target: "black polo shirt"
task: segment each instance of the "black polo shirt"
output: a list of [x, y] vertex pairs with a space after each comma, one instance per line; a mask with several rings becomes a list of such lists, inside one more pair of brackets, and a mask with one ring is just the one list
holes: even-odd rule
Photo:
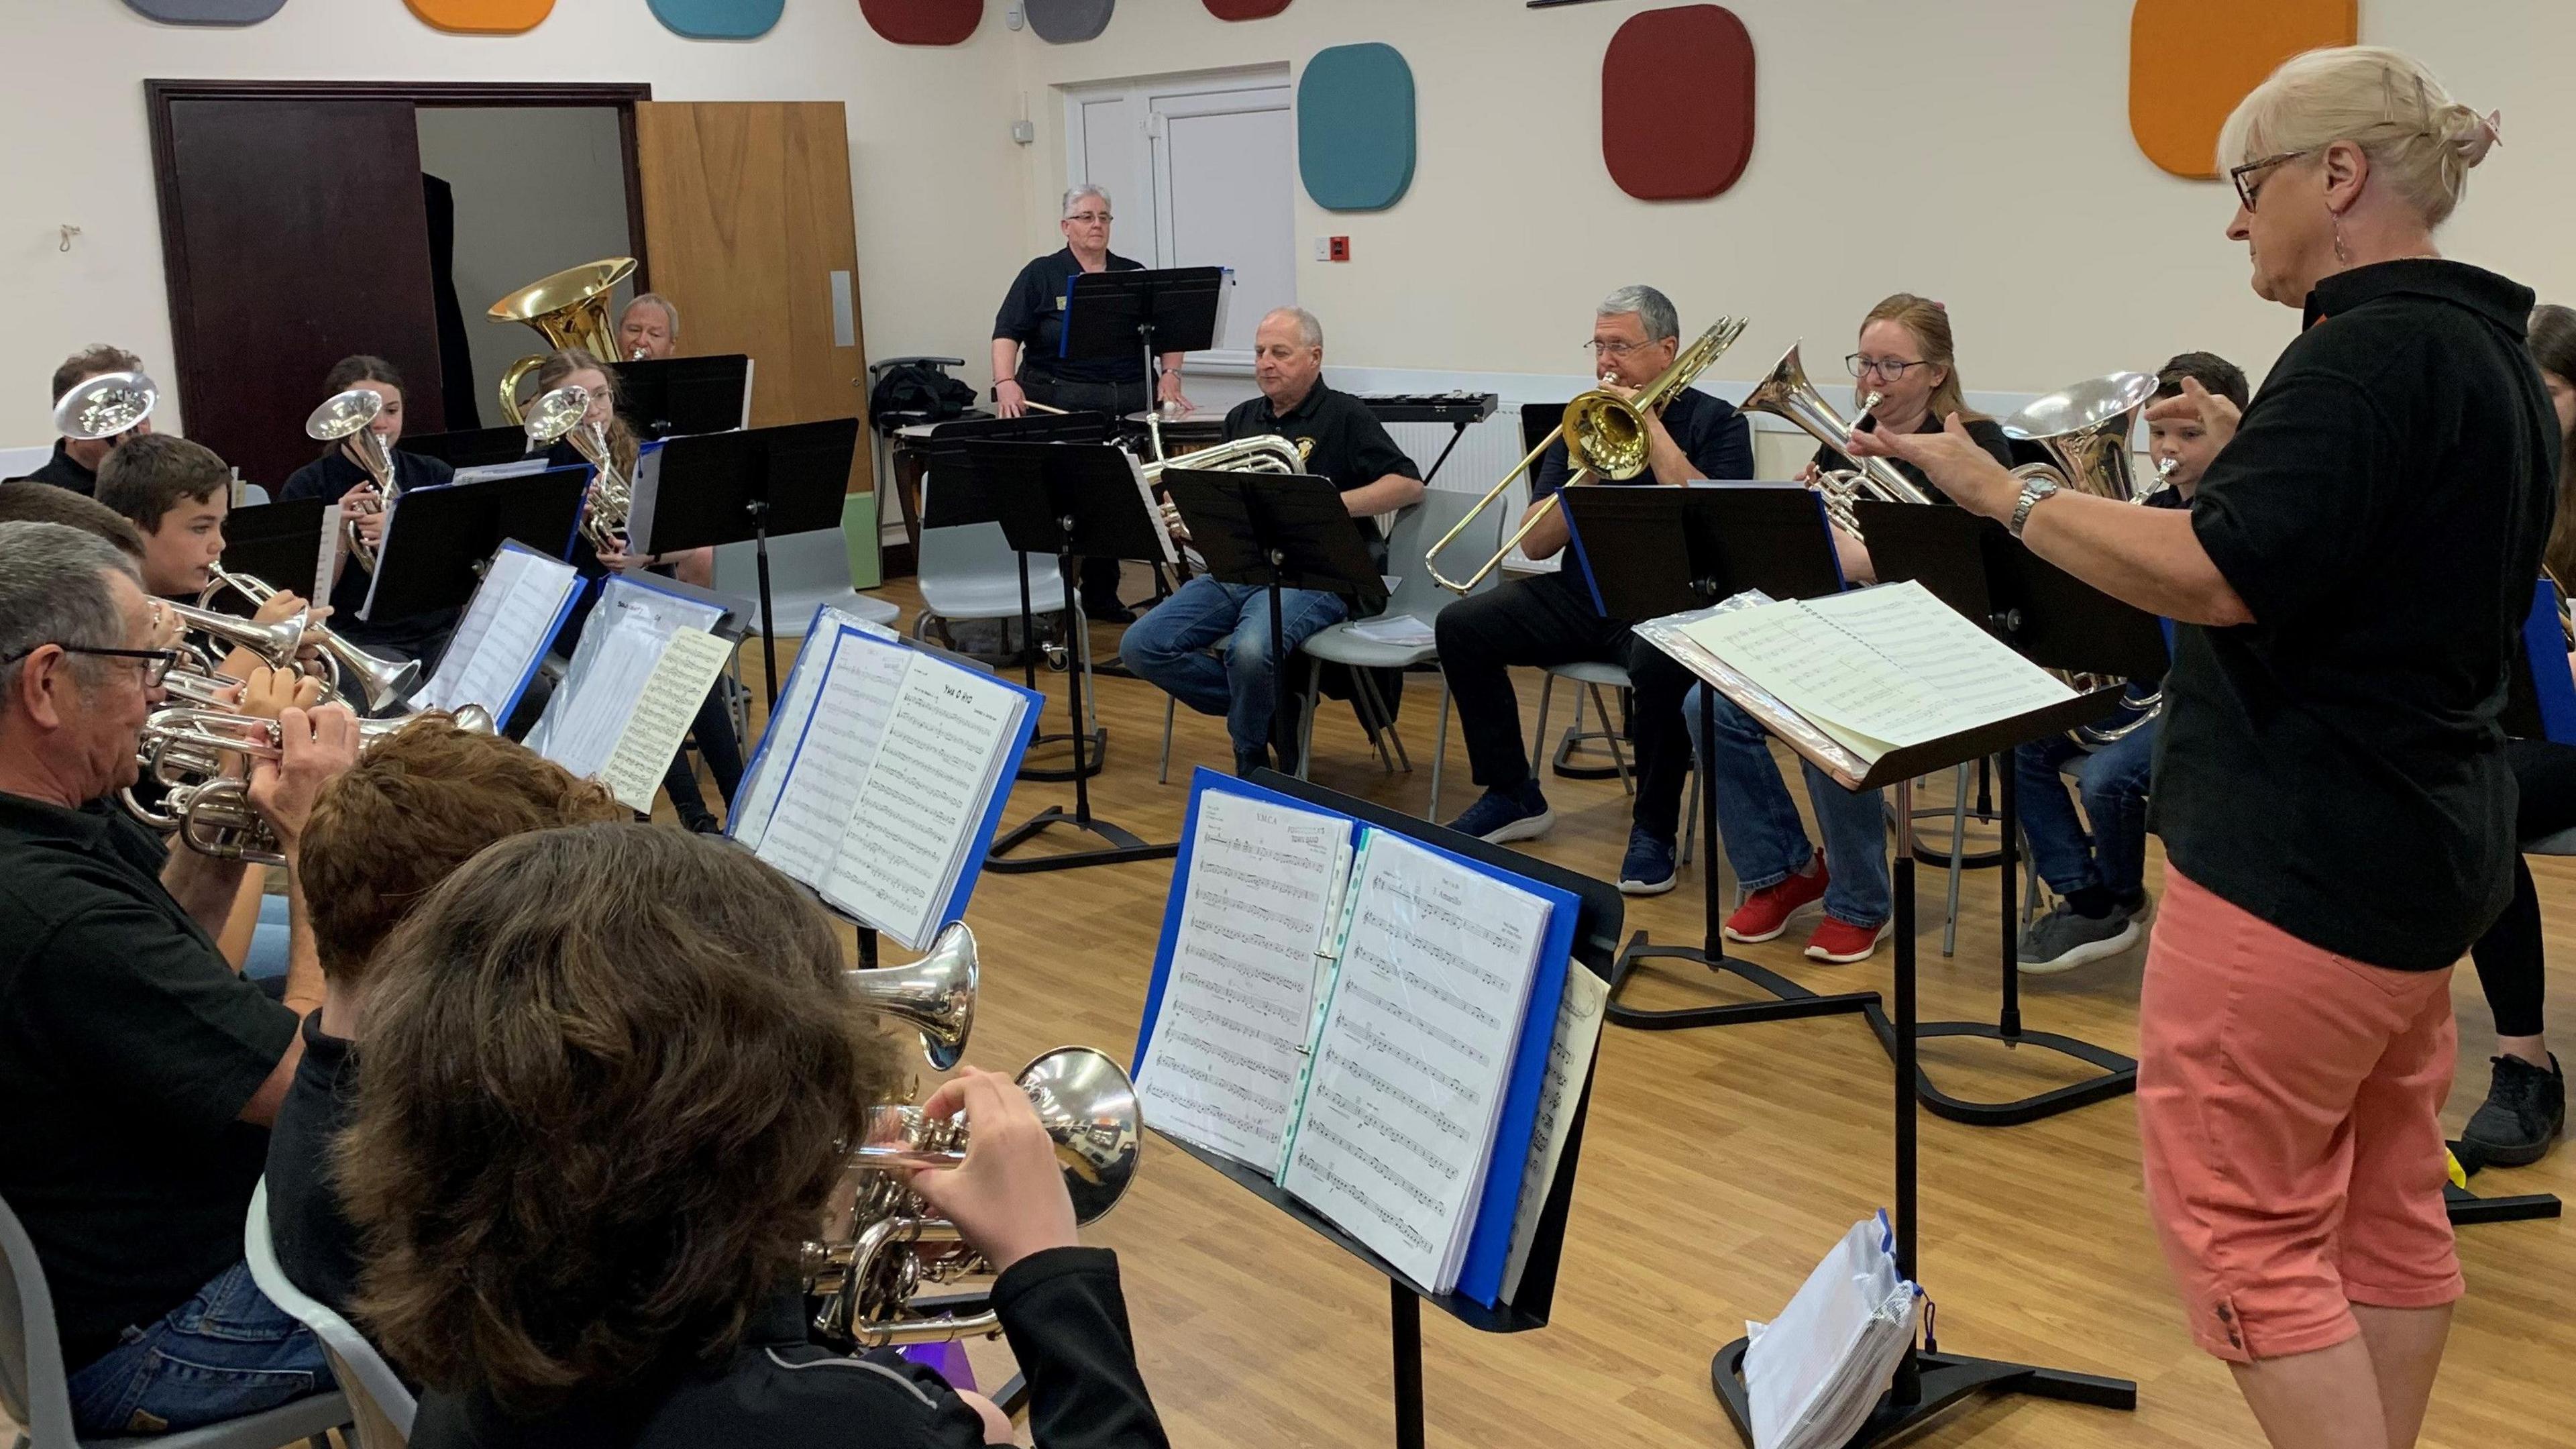
[[[754, 1316], [744, 1341], [727, 1362], [713, 1370], [685, 1364], [641, 1375], [633, 1385], [581, 1392], [561, 1408], [539, 1416], [512, 1416], [481, 1391], [425, 1393], [408, 1443], [415, 1449], [697, 1449], [713, 1445], [832, 1445], [852, 1449], [979, 1449], [987, 1443], [980, 1419], [934, 1371], [890, 1355], [847, 1358], [806, 1342], [803, 1300], [792, 1291], [776, 1295]], [[1166, 1449], [1168, 1443], [1138, 1371], [1113, 1254], [1103, 1248], [1046, 1249], [1014, 1264], [995, 1281], [991, 1298], [1030, 1391], [1030, 1423], [1036, 1442], [1054, 1449]]]
[[[402, 619], [366, 621], [357, 616], [365, 604], [372, 575], [352, 558], [343, 565], [328, 601], [335, 610], [328, 627], [356, 644], [385, 645], [417, 656], [453, 629], [462, 609], [440, 609]], [[370, 477], [337, 446], [329, 453], [297, 470], [278, 490], [278, 502], [316, 498], [333, 504]], [[397, 485], [404, 490], [450, 483], [455, 470], [441, 459], [396, 450], [392, 454]]]
[[52, 456], [44, 465], [25, 476], [5, 481], [34, 481], [52, 484], [86, 496], [95, 496], [96, 473], [69, 456], [66, 440], [58, 439], [54, 446]]
[[[1986, 418], [1968, 419], [1964, 425], [1970, 437], [1990, 456], [2009, 469], [2015, 462], [2008, 439], [1997, 422]], [[1883, 459], [1923, 491], [1931, 502], [1945, 504], [1952, 502], [1918, 466], [1906, 460], [1891, 457]], [[1852, 470], [1856, 464], [1842, 452], [1827, 445], [1820, 445], [1812, 459], [1817, 468], [1828, 472]], [[1941, 432], [1946, 428], [1942, 419], [1928, 412], [1913, 431], [1917, 434]], [[1863, 431], [1875, 431], [1877, 419], [1873, 416], [1864, 420]]]
[[[1108, 359], [1076, 360], [1060, 358], [1064, 320], [1064, 306], [1071, 279], [1083, 270], [1069, 247], [1035, 259], [1023, 267], [1008, 290], [995, 319], [993, 338], [1017, 340], [1024, 346], [1019, 373], [1075, 382], [1135, 384], [1146, 380], [1142, 348]], [[1144, 270], [1143, 264], [1111, 252], [1107, 255], [1104, 271]]]
[[[1668, 433], [1693, 466], [1696, 477], [1707, 479], [1752, 479], [1755, 470], [1750, 423], [1728, 402], [1692, 388], [1684, 388], [1665, 404], [1661, 416]], [[1570, 475], [1568, 447], [1561, 438], [1543, 454], [1531, 483], [1532, 502], [1561, 490]], [[1650, 470], [1631, 482], [1653, 483]]]
[[[1285, 414], [1275, 412], [1270, 398], [1259, 395], [1231, 409], [1224, 420], [1223, 437], [1227, 441], [1272, 434], [1296, 443], [1312, 441], [1306, 472], [1330, 479], [1341, 492], [1355, 491], [1390, 475], [1416, 477], [1415, 463], [1394, 441], [1372, 411], [1356, 397], [1334, 390], [1319, 376], [1305, 397]], [[1373, 517], [1356, 520], [1371, 540], [1379, 537]]]
[[2500, 913], [2511, 895], [2516, 796], [2498, 722], [2551, 515], [2559, 442], [2551, 406], [2524, 339], [2534, 293], [2506, 278], [2456, 262], [2416, 258], [2353, 269], [2322, 281], [2307, 300], [2307, 328], [2282, 355], [2191, 499], [2193, 532], [2256, 621], [2231, 628], [2180, 627], [2149, 816], [2175, 866], [2194, 881], [2312, 945], [2379, 967], [2424, 971], [2450, 966]]
[[347, 1318], [356, 1293], [359, 1265], [359, 1238], [332, 1183], [331, 1149], [355, 1116], [357, 1076], [353, 1042], [321, 1031], [319, 1010], [305, 1017], [301, 1029], [304, 1051], [269, 1134], [266, 1157], [267, 1213], [274, 1251], [287, 1279], [308, 1295]]
[[0, 793], [0, 1104], [0, 1193], [23, 1221], [47, 1272], [67, 1368], [78, 1370], [114, 1345], [122, 1328], [155, 1322], [240, 1258], [244, 1212], [265, 1160], [267, 1132], [234, 1120], [284, 1054], [295, 1032], [295, 1015], [240, 977], [158, 879], [167, 854], [158, 839], [103, 801], [77, 811]]

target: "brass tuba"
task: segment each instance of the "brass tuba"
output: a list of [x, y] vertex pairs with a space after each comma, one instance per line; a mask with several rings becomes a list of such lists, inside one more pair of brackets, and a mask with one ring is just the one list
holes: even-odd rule
[[345, 548], [360, 566], [373, 573], [378, 561], [374, 548], [366, 543], [357, 526], [357, 515], [388, 511], [401, 492], [392, 455], [381, 437], [370, 426], [384, 408], [382, 395], [368, 388], [353, 388], [328, 398], [307, 418], [307, 435], [319, 441], [344, 443], [374, 485], [378, 496], [352, 508], [343, 508], [350, 516], [342, 523]]
[[[1767, 413], [1785, 418], [1830, 448], [1849, 456], [1850, 436], [1857, 423], [1846, 423], [1804, 373], [1800, 352], [1802, 341], [1793, 345], [1739, 406], [1739, 411]], [[1852, 502], [1863, 495], [1884, 502], [1929, 503], [1932, 499], [1884, 458], [1860, 458], [1854, 469], [1829, 472], [1819, 485], [1834, 523], [1856, 539], [1862, 536], [1852, 511]], [[1879, 399], [1875, 392], [1865, 400], [1860, 414], [1865, 419]]]
[[[361, 705], [364, 713], [374, 713], [409, 696], [421, 683], [422, 667], [418, 660], [396, 661], [368, 653], [321, 625], [308, 623], [304, 632], [318, 644], [322, 661], [320, 677], [328, 694]], [[218, 563], [211, 568], [212, 580], [200, 594], [196, 608], [207, 611], [220, 593], [230, 588], [255, 607], [268, 601], [278, 591], [261, 579], [224, 570]]]
[[[607, 303], [616, 286], [634, 272], [638, 264], [633, 257], [611, 257], [560, 271], [521, 288], [491, 305], [486, 316], [495, 321], [519, 321], [538, 331], [553, 349], [580, 347], [604, 362], [620, 355]], [[511, 364], [498, 385], [502, 415], [513, 425], [524, 421], [517, 391], [524, 378], [544, 362], [541, 355], [528, 355]]]
[[56, 431], [66, 438], [87, 441], [119, 437], [144, 422], [156, 408], [159, 395], [157, 386], [149, 376], [140, 372], [111, 372], [93, 376], [76, 385], [57, 402], [52, 416]]
[[1485, 563], [1461, 583], [1440, 573], [1435, 561], [1484, 511], [1498, 502], [1562, 436], [1577, 467], [1566, 486], [1580, 484], [1588, 474], [1620, 482], [1646, 471], [1648, 430], [1644, 418], [1694, 381], [1734, 343], [1748, 324], [1742, 319], [1723, 317], [1675, 357], [1676, 361], [1629, 400], [1600, 387], [1581, 394], [1566, 405], [1561, 423], [1425, 553], [1424, 567], [1435, 582], [1459, 594], [1469, 593], [1504, 560], [1557, 504], [1557, 495], [1549, 495]]

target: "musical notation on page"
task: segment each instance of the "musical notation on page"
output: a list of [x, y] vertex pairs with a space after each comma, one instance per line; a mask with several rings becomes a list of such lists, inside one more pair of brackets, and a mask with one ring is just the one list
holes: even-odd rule
[[683, 629], [665, 639], [641, 686], [632, 697], [621, 729], [597, 776], [618, 800], [639, 811], [650, 812], [654, 795], [700, 707], [733, 652], [732, 642], [701, 631]]
[[1212, 791], [1200, 796], [1181, 908], [1161, 1009], [1136, 1074], [1139, 1092], [1157, 1129], [1271, 1172], [1301, 1077], [1315, 998], [1317, 946], [1332, 924], [1340, 900], [1334, 873], [1347, 848], [1349, 828], [1345, 820], [1264, 800]]
[[756, 850], [760, 858], [798, 880], [820, 888], [835, 851], [851, 822], [911, 658], [905, 650], [878, 645], [856, 630], [837, 631], [819, 680], [817, 700], [794, 741], [780, 797]]
[[[916, 950], [926, 945], [961, 865], [961, 858], [983, 814], [989, 791], [1026, 704], [1011, 688], [976, 672], [911, 655], [892, 709], [878, 728], [880, 739], [850, 817], [870, 826], [844, 832], [819, 885], [825, 898]], [[905, 657], [901, 649], [877, 645], [870, 650]]]
[[1501, 1294], [1506, 1301], [1516, 1298], [1527, 1262], [1589, 1074], [1604, 1020], [1610, 985], [1590, 970], [1577, 966], [1568, 970], [1534, 1123], [1532, 1149], [1526, 1159]]

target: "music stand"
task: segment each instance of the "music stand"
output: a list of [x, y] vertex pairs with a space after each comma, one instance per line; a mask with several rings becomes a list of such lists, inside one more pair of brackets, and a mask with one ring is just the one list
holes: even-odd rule
[[[998, 522], [999, 514], [989, 505], [967, 455], [966, 443], [974, 439], [1095, 444], [1109, 441], [1115, 426], [1106, 413], [1076, 411], [1062, 414], [1032, 413], [1016, 419], [986, 418], [963, 419], [938, 425], [919, 449], [926, 475], [936, 475], [939, 486], [926, 492], [922, 504], [922, 529]], [[1063, 782], [1098, 773], [1105, 765], [1107, 729], [1094, 721], [1088, 731], [1088, 750], [1071, 769], [1030, 765], [1025, 754], [1017, 779], [1045, 782]], [[1019, 576], [1022, 659], [1025, 687], [1039, 693], [1034, 608], [1027, 554], [1015, 554]], [[1066, 615], [1067, 643], [1078, 651], [1068, 667], [1083, 668], [1088, 658], [1087, 638], [1080, 638], [1077, 618]], [[1042, 729], [1033, 735], [1028, 754], [1069, 742], [1071, 734], [1047, 734]]]
[[858, 433], [858, 419], [850, 418], [673, 438], [664, 444], [649, 510], [638, 506], [630, 547], [641, 553], [663, 553], [749, 541], [755, 545], [767, 708], [775, 709], [778, 684], [775, 644], [777, 631], [768, 549], [769, 538], [840, 528]]
[[[324, 517], [334, 506], [319, 499], [303, 499], [233, 508], [222, 522], [225, 545], [221, 562], [226, 571], [249, 576], [302, 595], [311, 592], [321, 563]], [[247, 617], [254, 605], [229, 590], [219, 597]]]
[[610, 364], [617, 376], [620, 408], [642, 437], [661, 438], [737, 430], [746, 427], [752, 360], [743, 353], [716, 356], [620, 361]]
[[[979, 440], [965, 443], [967, 467], [1014, 551], [1056, 555], [1067, 621], [1079, 619], [1072, 559], [1077, 557], [1160, 558], [1162, 530], [1160, 516], [1145, 505], [1130, 458], [1115, 447]], [[997, 873], [1021, 873], [1176, 857], [1179, 843], [1153, 844], [1090, 813], [1084, 751], [1082, 670], [1068, 669], [1068, 713], [1073, 735], [1076, 810], [1070, 814], [1053, 805], [993, 841], [984, 868]], [[1106, 846], [1027, 859], [1006, 859], [1008, 853], [1057, 824], [1109, 841]]]
[[[1641, 620], [1703, 608], [1751, 588], [1779, 599], [1821, 597], [1840, 592], [1844, 584], [1817, 495], [1800, 486], [1725, 484], [1685, 487], [1584, 484], [1559, 493], [1569, 532], [1570, 561], [1604, 618]], [[1716, 772], [1704, 757], [1697, 762], [1702, 832], [1711, 856], [1704, 869], [1704, 936], [1702, 945], [1648, 947], [1648, 932], [1639, 929], [1615, 962], [1606, 1019], [1635, 1029], [1664, 1030], [1802, 1018], [1872, 1009], [1881, 1000], [1876, 992], [1820, 994], [1766, 967], [1724, 954]], [[1737, 976], [1773, 997], [1767, 1001], [1660, 1010], [1623, 1005], [1619, 998], [1644, 961], [1678, 959]], [[1701, 687], [1700, 739], [1715, 739], [1716, 690]], [[1595, 555], [1616, 565], [1595, 568]]]
[[1148, 384], [1147, 421], [1156, 459], [1164, 457], [1157, 404], [1160, 354], [1208, 350], [1215, 345], [1228, 278], [1226, 268], [1210, 266], [1077, 273], [1069, 279], [1058, 355], [1067, 361], [1107, 360], [1141, 347]]
[[436, 458], [457, 469], [512, 463], [529, 456], [529, 439], [523, 427], [508, 426], [403, 437], [401, 450]]
[[[2161, 624], [2152, 614], [2112, 598], [2035, 555], [1996, 522], [1958, 509], [1860, 500], [1854, 515], [1867, 535], [1873, 563], [1883, 582], [1915, 581], [2037, 665], [2067, 671], [2132, 678], [2161, 675], [2169, 659]], [[2099, 1069], [2081, 1081], [2003, 1103], [1974, 1102], [1943, 1091], [1925, 1073], [1918, 1084], [1926, 1106], [1945, 1119], [1981, 1126], [2013, 1126], [2135, 1091], [2137, 1062], [2125, 1054], [2069, 1036], [2024, 1030], [2019, 996], [2017, 771], [2007, 754], [1999, 770], [2001, 836], [1999, 857], [2001, 1002], [1996, 1022], [1938, 1021], [1918, 1025], [1923, 1037], [1970, 1037], [2055, 1052]], [[1872, 1019], [1892, 1055], [1884, 1017]]]
[[1281, 607], [1283, 589], [1332, 592], [1350, 602], [1349, 618], [1367, 617], [1383, 610], [1390, 595], [1364, 535], [1330, 479], [1309, 475], [1254, 474], [1166, 467], [1160, 479], [1207, 564], [1208, 575], [1217, 582], [1265, 588], [1270, 615], [1270, 664], [1274, 689], [1273, 738], [1291, 744], [1300, 738], [1286, 685], [1287, 653]]
[[503, 484], [467, 483], [406, 489], [394, 504], [364, 615], [371, 623], [397, 619], [468, 604], [489, 561], [503, 542], [513, 540], [557, 559], [567, 555], [587, 487], [589, 470], [585, 466], [554, 469]]

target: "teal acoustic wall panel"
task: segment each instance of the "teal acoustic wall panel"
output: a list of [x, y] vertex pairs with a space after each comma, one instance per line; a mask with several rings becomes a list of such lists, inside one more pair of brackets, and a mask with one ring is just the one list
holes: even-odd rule
[[264, 21], [283, 7], [285, 0], [126, 0], [129, 7], [150, 18], [169, 23], [211, 25], [249, 25]]
[[1309, 61], [1299, 83], [1297, 109], [1301, 180], [1312, 200], [1330, 210], [1367, 211], [1388, 208], [1403, 196], [1412, 178], [1416, 153], [1415, 90], [1410, 68], [1398, 50], [1380, 42], [1325, 48]]
[[1042, 38], [1052, 43], [1072, 43], [1090, 40], [1098, 36], [1108, 24], [1115, 7], [1115, 0], [1023, 0], [1025, 14], [1031, 28]]
[[775, 26], [783, 11], [784, 0], [648, 0], [652, 12], [670, 30], [685, 37], [704, 39], [748, 39], [763, 35]]

